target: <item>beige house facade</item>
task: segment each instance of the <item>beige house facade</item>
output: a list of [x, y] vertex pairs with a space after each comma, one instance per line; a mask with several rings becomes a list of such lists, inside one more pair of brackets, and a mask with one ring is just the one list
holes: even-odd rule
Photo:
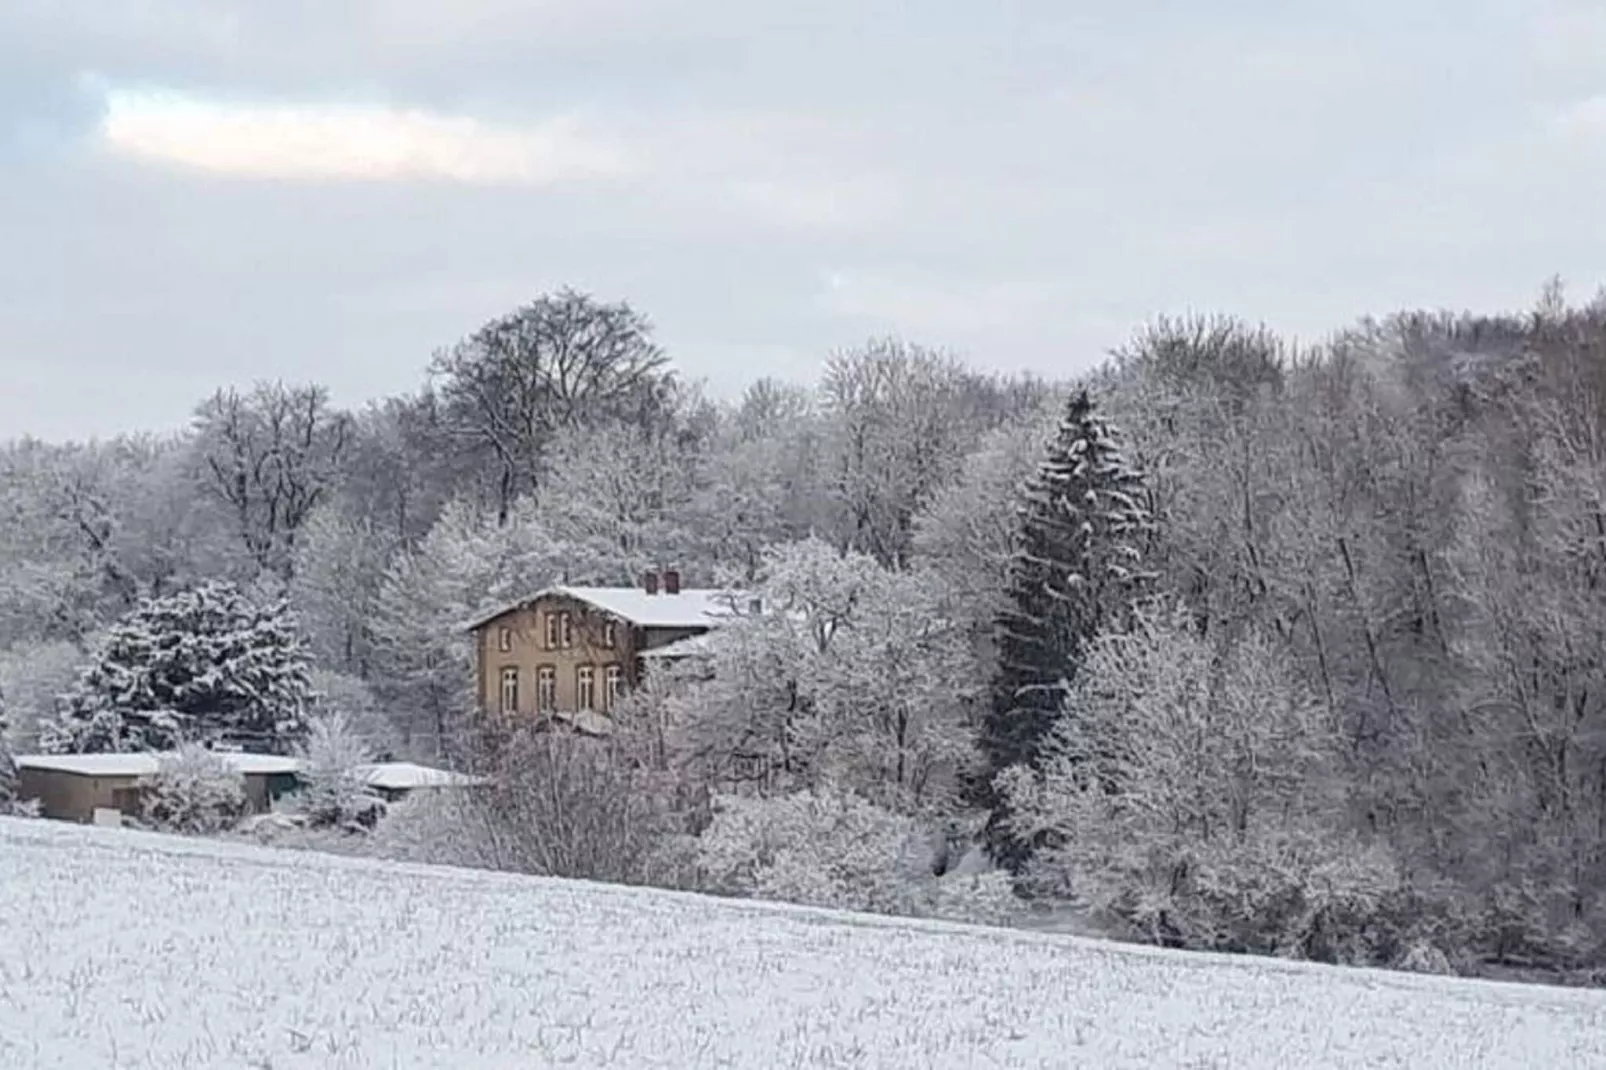
[[476, 666], [476, 699], [480, 710], [509, 717], [552, 718], [605, 729], [605, 719], [627, 691], [637, 685], [654, 652], [668, 651], [719, 626], [731, 614], [732, 594], [716, 589], [682, 589], [673, 571], [648, 574], [639, 587], [554, 586], [482, 616], [464, 626], [473, 636]]

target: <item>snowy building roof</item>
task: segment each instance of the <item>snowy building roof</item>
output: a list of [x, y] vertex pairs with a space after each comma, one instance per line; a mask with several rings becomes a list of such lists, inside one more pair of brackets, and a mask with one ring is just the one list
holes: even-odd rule
[[674, 641], [660, 646], [647, 648], [638, 652], [637, 656], [644, 659], [653, 659], [670, 660], [689, 657], [709, 655], [712, 651], [711, 638], [708, 633], [701, 633]]
[[409, 762], [385, 762], [360, 765], [357, 771], [366, 786], [382, 790], [405, 791], [427, 788], [456, 787], [474, 786], [486, 783], [484, 779], [441, 769], [424, 766]]
[[[18, 755], [14, 760], [18, 769], [50, 770], [91, 777], [142, 777], [156, 775], [161, 759], [177, 756], [174, 752], [137, 752], [108, 754]], [[297, 773], [302, 765], [297, 759], [283, 756], [221, 751], [215, 751], [217, 756], [242, 775], [276, 775]]]
[[472, 631], [504, 615], [548, 597], [565, 597], [586, 603], [637, 626], [664, 628], [713, 628], [732, 615], [733, 592], [721, 589], [682, 589], [674, 594], [646, 592], [643, 588], [559, 585], [547, 588], [532, 595], [482, 614], [461, 626], [466, 631]]

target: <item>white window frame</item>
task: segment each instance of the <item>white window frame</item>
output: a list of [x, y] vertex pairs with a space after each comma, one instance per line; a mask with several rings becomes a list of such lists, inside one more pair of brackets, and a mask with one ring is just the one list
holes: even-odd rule
[[504, 653], [511, 652], [513, 645], [513, 633], [511, 628], [504, 626], [498, 628], [498, 651]]
[[604, 711], [612, 712], [623, 689], [623, 667], [617, 663], [610, 663], [604, 667], [604, 685], [603, 689]]
[[602, 630], [602, 641], [605, 648], [611, 650], [617, 648], [617, 622], [613, 617], [608, 617], [603, 621]]
[[544, 616], [544, 645], [546, 650], [553, 650], [558, 649], [559, 633], [558, 613], [554, 612], [546, 612]]
[[581, 665], [576, 667], [576, 711], [595, 711], [596, 697], [596, 674], [595, 667], [591, 665]]
[[557, 707], [557, 690], [556, 667], [552, 665], [540, 665], [536, 671], [536, 692], [538, 712], [552, 713]]
[[571, 649], [573, 645], [573, 623], [571, 614], [567, 612], [559, 613], [560, 641], [562, 649]]
[[504, 714], [517, 712], [518, 702], [519, 669], [515, 666], [505, 666], [500, 669], [499, 684], [499, 710]]

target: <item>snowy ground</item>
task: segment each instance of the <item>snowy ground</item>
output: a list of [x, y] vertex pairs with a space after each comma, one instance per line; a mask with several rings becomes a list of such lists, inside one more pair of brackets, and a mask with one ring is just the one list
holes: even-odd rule
[[876, 919], [667, 894], [170, 839], [132, 832], [0, 819], [0, 1066], [10, 1070], [249, 1068], [253, 1070], [592, 1067], [870, 1068], [1291, 1068], [1606, 1067], [1606, 993], [1468, 982], [1121, 947], [1070, 938]]

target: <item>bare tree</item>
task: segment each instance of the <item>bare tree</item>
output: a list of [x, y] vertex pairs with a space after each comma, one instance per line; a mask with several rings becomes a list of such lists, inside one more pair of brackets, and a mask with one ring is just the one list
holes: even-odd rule
[[232, 388], [220, 390], [200, 406], [197, 413], [198, 448], [203, 484], [232, 510], [242, 542], [259, 567], [287, 578], [292, 574], [296, 536], [304, 522], [334, 489], [351, 437], [351, 417], [330, 407], [326, 389], [316, 385], [289, 386], [281, 382], [260, 383], [244, 396]]
[[606, 420], [647, 423], [662, 415], [673, 383], [663, 351], [651, 340], [649, 321], [626, 303], [606, 304], [569, 288], [538, 299], [482, 327], [467, 339], [435, 357], [430, 374], [438, 382], [445, 423], [453, 435], [486, 452], [496, 473], [497, 517], [505, 524], [516, 498], [539, 487], [547, 447], [560, 429]]

